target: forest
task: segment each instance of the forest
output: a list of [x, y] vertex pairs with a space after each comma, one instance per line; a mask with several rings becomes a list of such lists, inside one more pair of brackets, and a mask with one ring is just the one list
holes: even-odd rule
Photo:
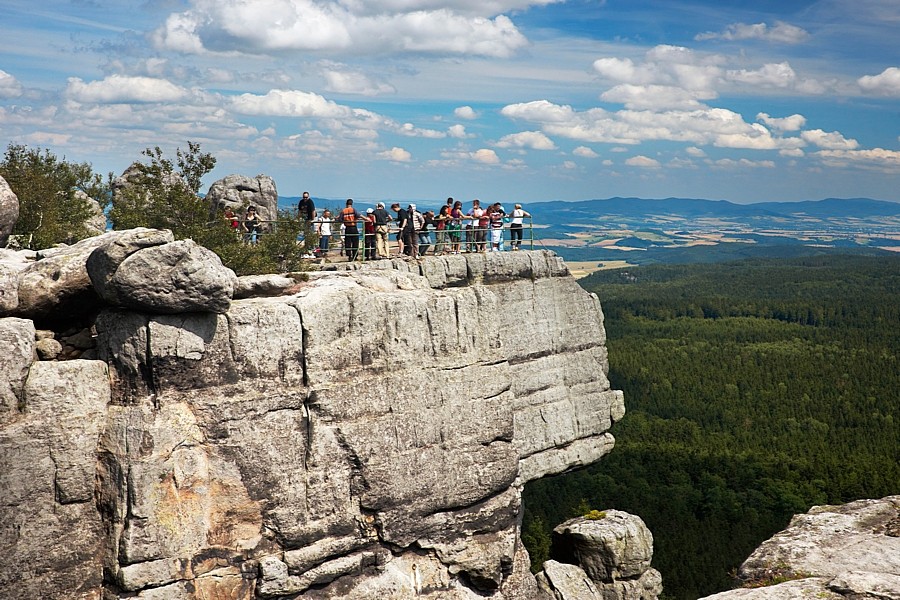
[[599, 295], [605, 317], [612, 388], [624, 390], [627, 414], [612, 430], [617, 444], [611, 454], [586, 469], [530, 483], [524, 491], [523, 538], [536, 568], [551, 555], [551, 530], [558, 523], [591, 510], [620, 509], [641, 516], [654, 535], [654, 566], [663, 574], [664, 599], [690, 600], [734, 587], [736, 567], [763, 541], [786, 526], [791, 516], [815, 506], [900, 493], [900, 256], [833, 255], [807, 258], [755, 259], [719, 264], [657, 265], [597, 272], [581, 281], [584, 288]]

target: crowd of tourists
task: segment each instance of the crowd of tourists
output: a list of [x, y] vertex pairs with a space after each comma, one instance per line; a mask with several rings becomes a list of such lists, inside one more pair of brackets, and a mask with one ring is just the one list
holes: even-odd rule
[[[334, 215], [328, 208], [319, 213], [308, 192], [304, 192], [297, 206], [298, 214], [304, 221], [308, 231], [314, 232], [318, 237], [317, 255], [325, 258], [335, 245], [341, 254], [351, 261], [360, 257], [371, 260], [401, 256], [416, 258], [427, 255], [459, 254], [465, 252], [493, 252], [505, 250], [504, 229], [509, 232], [510, 249], [516, 251], [522, 248], [526, 221], [532, 217], [518, 204], [508, 213], [500, 202], [484, 205], [477, 199], [473, 200], [468, 210], [464, 211], [463, 203], [450, 197], [437, 213], [432, 210], [420, 211], [415, 204], [408, 204], [405, 208], [395, 201], [387, 211], [384, 202], [378, 202], [375, 207], [360, 213], [354, 206], [352, 199], [347, 199], [344, 208]], [[230, 209], [226, 209], [226, 216], [235, 228], [240, 227], [247, 242], [257, 243], [262, 225], [255, 207], [250, 206], [242, 222]], [[392, 253], [392, 246], [396, 247], [396, 253]]]

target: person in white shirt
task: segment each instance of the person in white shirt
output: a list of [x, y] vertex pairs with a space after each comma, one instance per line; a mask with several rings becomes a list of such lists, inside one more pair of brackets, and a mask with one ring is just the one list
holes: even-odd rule
[[319, 246], [320, 256], [325, 257], [328, 251], [332, 232], [332, 216], [330, 211], [326, 209], [321, 216], [315, 219], [316, 227], [316, 231], [319, 237]]
[[519, 250], [523, 237], [523, 218], [531, 218], [530, 214], [522, 209], [522, 205], [517, 203], [514, 208], [511, 214], [510, 229], [512, 250]]

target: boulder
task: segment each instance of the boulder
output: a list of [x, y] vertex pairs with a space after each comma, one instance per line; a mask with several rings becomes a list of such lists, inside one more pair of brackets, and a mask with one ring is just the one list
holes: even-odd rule
[[73, 245], [50, 249], [44, 252], [38, 253], [38, 259], [18, 273], [18, 305], [12, 314], [29, 318], [45, 318], [50, 316], [63, 320], [87, 313], [96, 307], [98, 299], [89, 279], [85, 265], [88, 257], [97, 247], [105, 242], [104, 235], [92, 238], [88, 238]]
[[581, 566], [593, 581], [604, 582], [638, 577], [650, 568], [653, 551], [653, 536], [640, 517], [616, 510], [608, 510], [598, 514], [603, 516], [597, 519], [578, 517], [567, 521], [554, 528], [554, 553], [559, 552], [563, 555], [570, 553], [575, 563]]
[[261, 174], [251, 178], [243, 175], [231, 174], [213, 183], [210, 187], [205, 198], [209, 204], [211, 218], [220, 218], [222, 209], [226, 207], [231, 208], [237, 215], [242, 215], [247, 206], [256, 206], [258, 214], [263, 221], [273, 220], [277, 217], [278, 205], [278, 196], [274, 180], [270, 176]]
[[[127, 236], [122, 243], [115, 241], [99, 249], [88, 262], [88, 272], [98, 295], [110, 304], [152, 313], [165, 314], [196, 312], [228, 312], [237, 278], [233, 271], [223, 266], [216, 254], [188, 239], [162, 244], [148, 244], [161, 236], [157, 234]], [[133, 249], [146, 242], [148, 247]]]
[[262, 275], [251, 275], [238, 277], [234, 291], [234, 299], [241, 299], [255, 297], [268, 297], [281, 295], [299, 284], [299, 280], [290, 276], [277, 274], [264, 274]]
[[144, 228], [133, 229], [117, 232], [114, 236], [110, 236], [89, 255], [86, 262], [87, 273], [92, 284], [100, 296], [104, 298], [104, 291], [109, 287], [117, 270], [124, 260], [139, 250], [169, 243], [174, 241], [174, 237], [170, 231]]
[[17, 197], [3, 177], [0, 177], [0, 246], [5, 246], [9, 237], [19, 217], [19, 202]]

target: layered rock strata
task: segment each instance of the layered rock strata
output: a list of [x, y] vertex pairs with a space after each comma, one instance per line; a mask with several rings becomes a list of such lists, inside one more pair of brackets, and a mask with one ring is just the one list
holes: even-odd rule
[[[0, 476], [5, 493], [0, 512], [0, 596], [7, 598], [506, 598], [543, 598], [518, 537], [521, 486], [527, 481], [596, 461], [614, 446], [609, 427], [624, 414], [623, 396], [609, 387], [602, 311], [596, 297], [581, 290], [557, 256], [544, 252], [430, 258], [411, 269], [403, 261], [384, 262], [359, 271], [316, 273], [285, 296], [233, 300], [225, 310], [163, 314], [121, 306], [102, 309], [95, 322], [97, 359], [32, 363], [33, 324], [28, 319], [0, 318], [0, 332], [19, 343], [5, 375], [0, 440]], [[127, 263], [108, 247], [106, 253], [118, 274]]]

